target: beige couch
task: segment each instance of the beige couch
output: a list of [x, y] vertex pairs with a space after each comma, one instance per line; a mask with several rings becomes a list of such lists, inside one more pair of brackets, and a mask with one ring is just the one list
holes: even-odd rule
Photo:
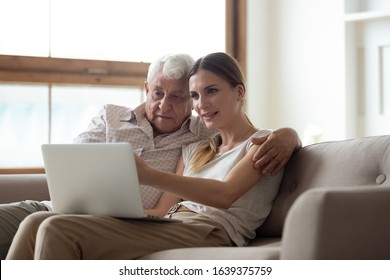
[[[271, 213], [264, 225], [258, 231], [258, 237], [246, 248], [201, 248], [179, 249], [158, 252], [145, 256], [144, 259], [390, 259], [390, 136], [377, 136], [343, 141], [327, 142], [307, 146], [296, 152], [286, 167], [282, 184]], [[45, 175], [0, 175], [0, 203], [29, 199], [41, 200], [49, 198]]]

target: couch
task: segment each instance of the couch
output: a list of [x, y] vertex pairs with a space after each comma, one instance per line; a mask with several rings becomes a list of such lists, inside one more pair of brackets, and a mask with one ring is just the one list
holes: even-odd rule
[[[247, 247], [189, 248], [161, 251], [143, 257], [143, 259], [304, 259], [390, 259], [390, 136], [376, 136], [340, 141], [324, 142], [303, 147], [294, 154], [285, 168], [283, 179], [271, 212], [264, 224], [258, 229], [257, 236]], [[25, 175], [0, 175], [0, 203], [29, 199], [40, 200], [49, 199], [45, 174], [27, 174]]]

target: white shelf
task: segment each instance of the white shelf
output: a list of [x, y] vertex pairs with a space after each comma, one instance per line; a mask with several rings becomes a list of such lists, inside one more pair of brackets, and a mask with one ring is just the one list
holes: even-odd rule
[[368, 11], [364, 12], [350, 13], [345, 15], [345, 22], [356, 22], [373, 20], [384, 19], [390, 19], [390, 11]]

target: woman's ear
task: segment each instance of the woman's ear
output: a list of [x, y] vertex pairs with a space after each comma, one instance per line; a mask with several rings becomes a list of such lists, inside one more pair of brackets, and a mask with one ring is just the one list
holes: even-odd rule
[[237, 94], [238, 101], [243, 101], [245, 98], [245, 89], [243, 85], [241, 84], [240, 84], [236, 86]]

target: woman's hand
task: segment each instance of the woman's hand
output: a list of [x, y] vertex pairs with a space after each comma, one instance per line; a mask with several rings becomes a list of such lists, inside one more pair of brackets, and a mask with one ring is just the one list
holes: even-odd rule
[[147, 178], [150, 178], [151, 175], [150, 174], [152, 170], [148, 164], [142, 159], [138, 156], [134, 154], [135, 160], [137, 167], [138, 178], [141, 184], [147, 184]]

